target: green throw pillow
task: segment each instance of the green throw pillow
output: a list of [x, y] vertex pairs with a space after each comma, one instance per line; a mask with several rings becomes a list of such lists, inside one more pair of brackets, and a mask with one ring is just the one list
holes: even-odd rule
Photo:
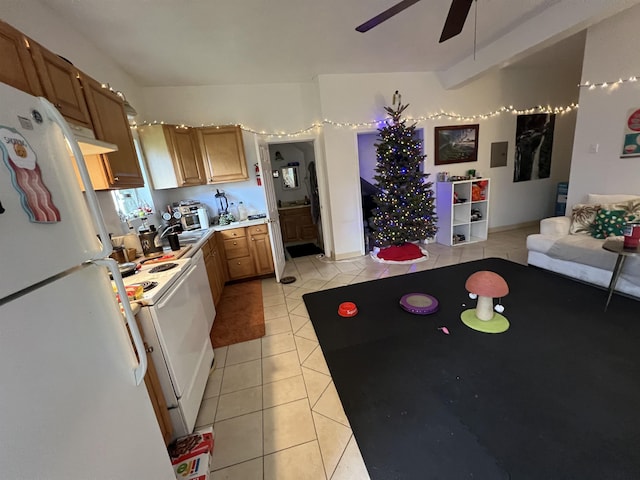
[[593, 223], [592, 234], [593, 238], [604, 239], [613, 236], [619, 236], [623, 235], [624, 229], [627, 222], [633, 221], [635, 217], [624, 210], [614, 210], [600, 209], [597, 214]]

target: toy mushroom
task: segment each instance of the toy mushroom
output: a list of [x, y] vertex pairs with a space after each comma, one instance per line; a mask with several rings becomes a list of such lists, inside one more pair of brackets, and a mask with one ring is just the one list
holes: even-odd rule
[[479, 320], [486, 321], [492, 320], [494, 316], [493, 298], [499, 298], [505, 296], [509, 293], [509, 289], [505, 280], [499, 275], [490, 271], [479, 271], [469, 276], [465, 284], [465, 288], [472, 294], [477, 295], [477, 302], [475, 315]]

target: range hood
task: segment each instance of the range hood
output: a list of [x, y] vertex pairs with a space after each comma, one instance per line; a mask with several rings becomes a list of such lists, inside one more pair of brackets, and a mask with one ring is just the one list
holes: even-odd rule
[[69, 122], [69, 128], [73, 131], [75, 138], [79, 145], [83, 155], [95, 155], [113, 152], [118, 150], [118, 146], [114, 144], [96, 139], [93, 131], [85, 127], [73, 124]]

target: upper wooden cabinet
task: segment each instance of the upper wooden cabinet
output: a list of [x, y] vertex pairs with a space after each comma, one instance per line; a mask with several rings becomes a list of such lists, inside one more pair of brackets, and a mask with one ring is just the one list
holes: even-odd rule
[[224, 127], [207, 127], [197, 128], [199, 142], [206, 174], [207, 183], [211, 184], [241, 181], [249, 179], [242, 137], [242, 132], [239, 126], [226, 126]]
[[4, 22], [0, 21], [0, 81], [32, 95], [41, 96], [43, 92], [38, 77], [34, 63], [29, 50], [29, 40], [19, 31]]
[[241, 129], [236, 126], [191, 128], [172, 125], [150, 125], [138, 128], [149, 172], [155, 189], [172, 188], [208, 184], [215, 184], [248, 180], [248, 171], [244, 151]]
[[78, 80], [79, 72], [71, 63], [31, 40], [31, 52], [40, 81], [44, 90], [44, 95], [60, 112], [70, 122], [92, 129], [93, 125], [82, 90], [81, 86]]
[[149, 125], [138, 128], [138, 133], [140, 137], [148, 169], [154, 188], [159, 189], [201, 185], [206, 183], [204, 172], [195, 129], [181, 127], [173, 125]]
[[132, 136], [122, 99], [108, 89], [102, 88], [102, 84], [84, 74], [70, 62], [50, 51], [6, 23], [0, 21], [0, 81], [33, 95], [46, 97], [60, 112], [67, 121], [74, 126], [73, 130], [80, 130], [100, 140], [117, 145], [119, 151], [103, 155], [89, 155], [85, 157], [95, 189], [137, 188], [145, 185], [133, 142]]
[[79, 77], [86, 102], [89, 111], [95, 134], [97, 139], [118, 145], [118, 150], [101, 156], [103, 161], [107, 180], [109, 188], [136, 188], [145, 185], [135, 149], [131, 132], [122, 99], [109, 89], [103, 88], [100, 83], [80, 72]]

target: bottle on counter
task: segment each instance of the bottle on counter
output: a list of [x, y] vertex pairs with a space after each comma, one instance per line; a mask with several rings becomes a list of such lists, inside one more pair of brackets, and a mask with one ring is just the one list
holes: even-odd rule
[[248, 213], [247, 209], [241, 200], [238, 205], [238, 220], [241, 221], [246, 221], [248, 217]]
[[238, 221], [238, 215], [239, 217], [238, 208], [233, 201], [231, 202], [229, 206], [229, 220], [230, 222], [234, 222]]

